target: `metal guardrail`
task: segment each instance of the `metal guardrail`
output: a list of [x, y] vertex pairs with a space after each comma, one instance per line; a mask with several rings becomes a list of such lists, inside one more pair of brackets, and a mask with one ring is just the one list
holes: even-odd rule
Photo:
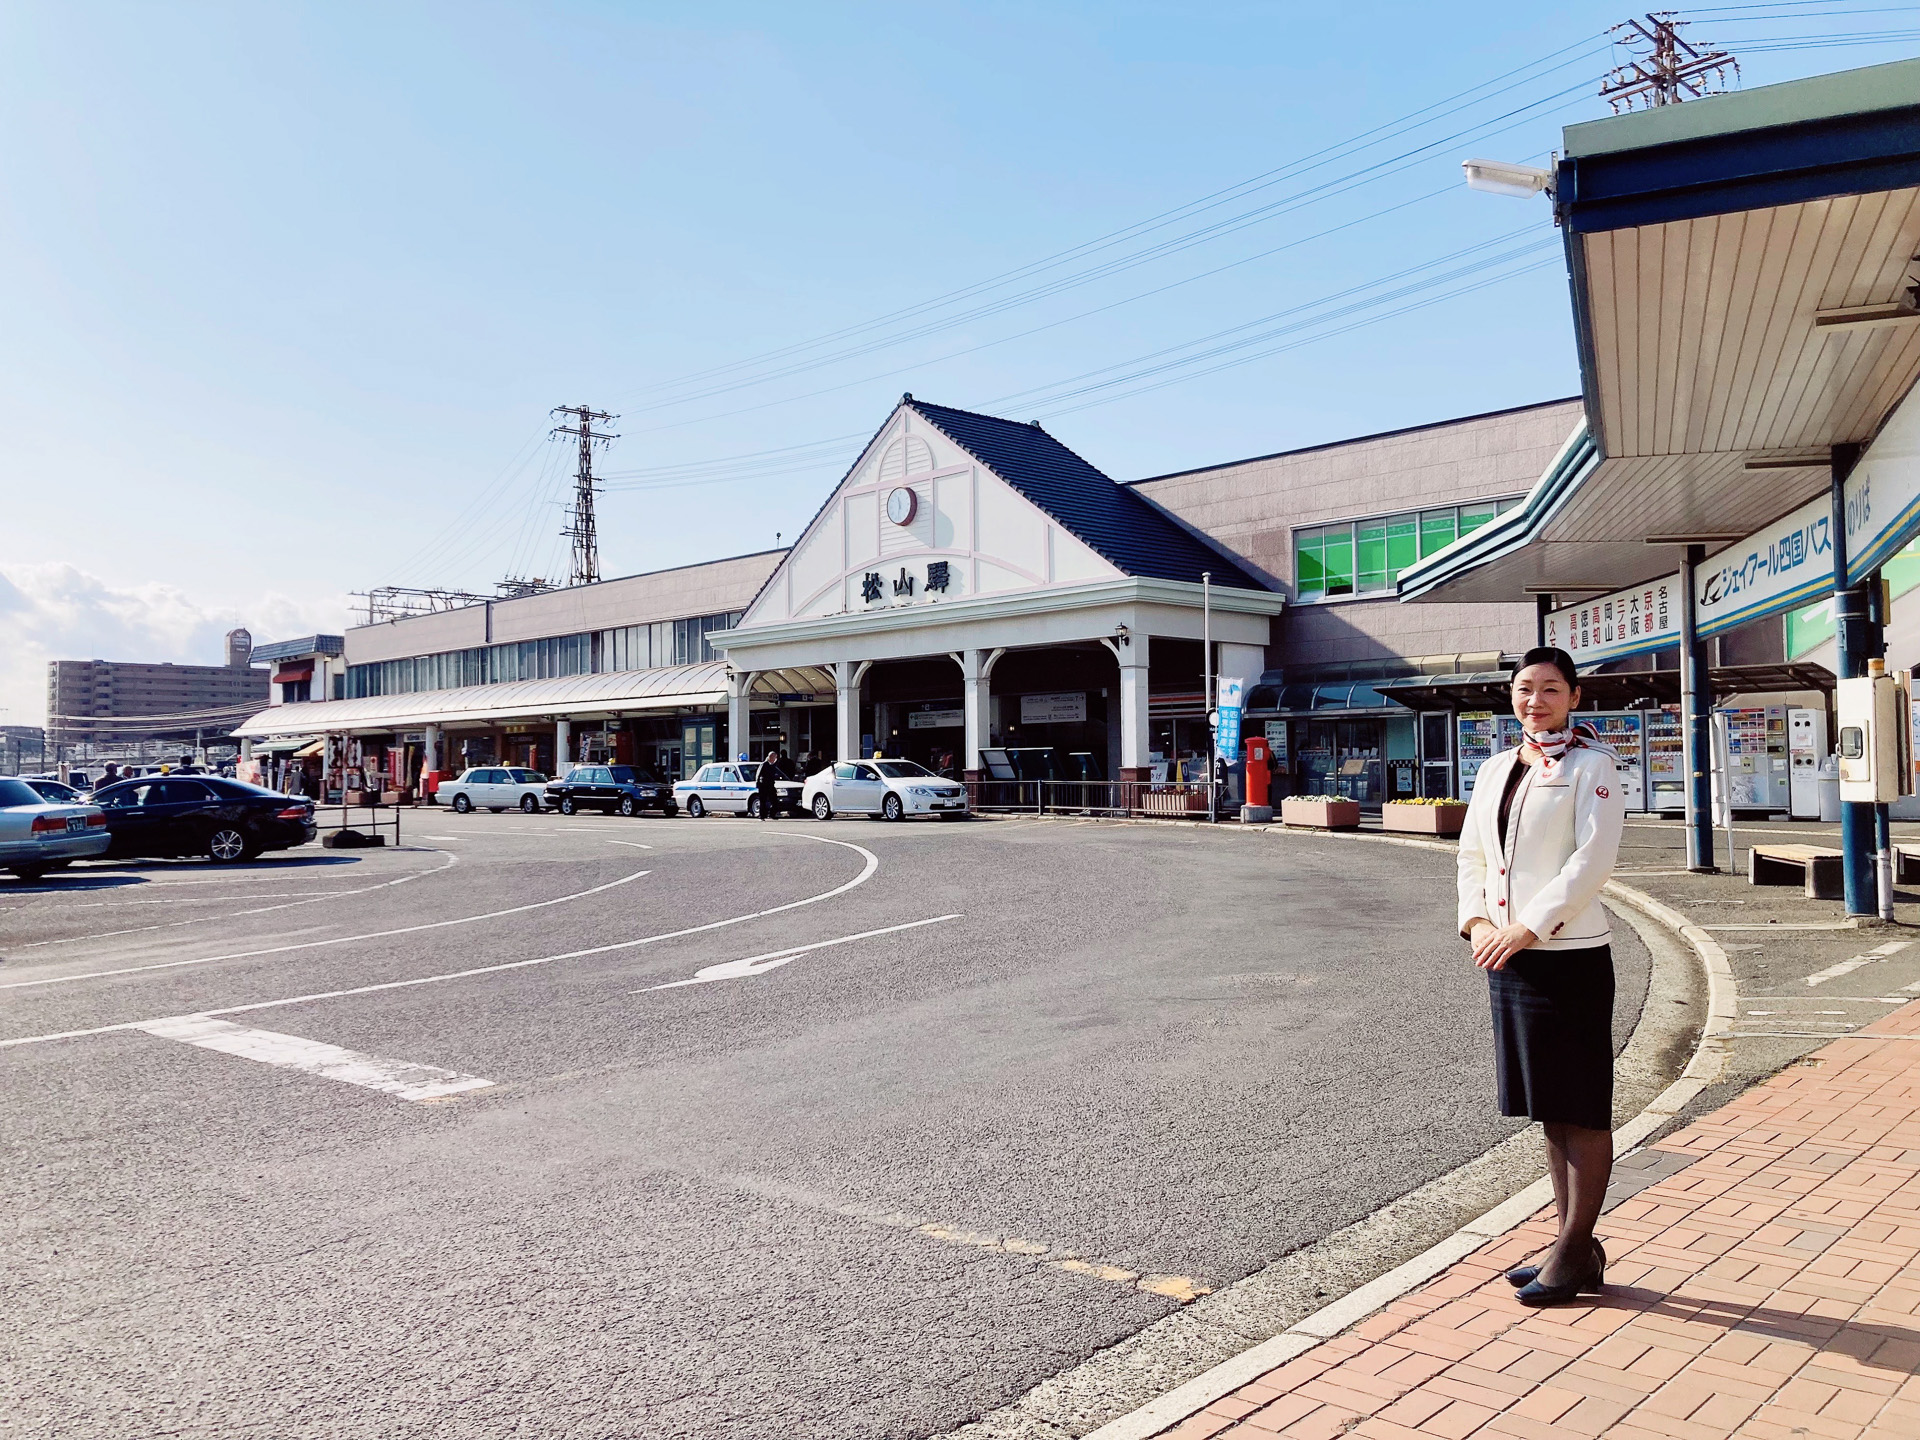
[[1080, 815], [1111, 818], [1207, 819], [1213, 816], [1216, 786], [1209, 782], [1042, 780], [1009, 781], [986, 780], [967, 782], [970, 808], [982, 812]]

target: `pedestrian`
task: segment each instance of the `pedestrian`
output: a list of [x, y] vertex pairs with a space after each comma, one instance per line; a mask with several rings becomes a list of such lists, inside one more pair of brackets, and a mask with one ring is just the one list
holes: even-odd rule
[[760, 764], [756, 778], [756, 788], [760, 820], [765, 821], [776, 819], [779, 800], [777, 782], [783, 775], [781, 751], [777, 748]]
[[1569, 719], [1581, 696], [1574, 662], [1564, 650], [1538, 646], [1526, 652], [1512, 681], [1512, 701], [1525, 741], [1485, 762], [1476, 777], [1458, 854], [1459, 929], [1489, 980], [1501, 1114], [1542, 1122], [1559, 1218], [1557, 1241], [1539, 1262], [1506, 1272], [1523, 1305], [1565, 1304], [1602, 1286], [1607, 1255], [1593, 1232], [1610, 1182], [1612, 1137], [1614, 979], [1609, 920], [1597, 900], [1615, 865], [1626, 809], [1612, 751], [1574, 731]]

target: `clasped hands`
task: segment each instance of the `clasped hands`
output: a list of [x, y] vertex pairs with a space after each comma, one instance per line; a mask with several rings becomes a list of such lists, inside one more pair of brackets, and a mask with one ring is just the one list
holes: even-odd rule
[[1537, 943], [1538, 936], [1526, 926], [1517, 922], [1504, 926], [1495, 925], [1491, 920], [1480, 918], [1469, 927], [1469, 940], [1476, 967], [1486, 970], [1501, 971], [1512, 956]]

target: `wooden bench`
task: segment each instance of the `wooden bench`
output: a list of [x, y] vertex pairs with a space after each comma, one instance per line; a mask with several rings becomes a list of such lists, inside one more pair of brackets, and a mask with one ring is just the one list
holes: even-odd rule
[[1810, 899], [1842, 899], [1844, 894], [1844, 858], [1841, 850], [1811, 844], [1754, 845], [1750, 851], [1749, 879], [1752, 885], [1804, 883], [1806, 897]]
[[1894, 853], [1895, 885], [1920, 882], [1920, 844], [1904, 844], [1896, 842], [1893, 847]]

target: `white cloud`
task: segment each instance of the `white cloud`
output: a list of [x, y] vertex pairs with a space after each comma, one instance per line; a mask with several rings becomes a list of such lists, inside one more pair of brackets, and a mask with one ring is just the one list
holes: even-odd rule
[[155, 583], [119, 587], [70, 564], [0, 562], [0, 723], [39, 725], [45, 720], [47, 662], [58, 659], [99, 659], [215, 665], [224, 662], [224, 634], [239, 625], [251, 630], [256, 643], [320, 632], [340, 633], [347, 613], [347, 596], [305, 601], [271, 591], [240, 603], [198, 596], [175, 584]]

